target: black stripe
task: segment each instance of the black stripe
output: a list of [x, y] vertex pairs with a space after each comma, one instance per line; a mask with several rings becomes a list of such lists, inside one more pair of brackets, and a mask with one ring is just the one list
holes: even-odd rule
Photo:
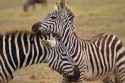
[[[8, 37], [6, 35], [5, 39], [4, 43], [5, 41], [5, 49], [6, 49], [5, 53], [7, 54], [7, 48], [9, 48], [8, 45]], [[6, 65], [5, 63], [6, 68], [10, 75], [11, 73], [12, 75], [12, 72], [8, 65], [6, 59], [5, 61]], [[8, 54], [6, 57], [8, 58]], [[5, 58], [5, 55], [4, 56]], [[11, 65], [10, 64], [10, 66], [11, 66]]]
[[125, 56], [125, 51], [123, 51], [119, 56], [118, 54], [117, 61], [115, 62], [121, 61], [119, 60]]
[[102, 70], [100, 74], [101, 75], [102, 75], [104, 70], [103, 66], [102, 62], [103, 63], [101, 59], [101, 56], [99, 52], [99, 48], [101, 40], [98, 40], [97, 43], [97, 48], [96, 46], [97, 51], [98, 59], [100, 63], [100, 66]]
[[90, 49], [91, 45], [89, 47], [89, 43], [86, 44], [88, 44], [87, 47], [88, 45], [88, 50], [90, 61], [92, 69], [92, 72], [94, 72], [94, 65], [92, 56], [90, 51], [91, 47]]
[[92, 43], [90, 43], [93, 54], [94, 58], [93, 61], [95, 58], [95, 63], [97, 64], [95, 64], [98, 71], [97, 70], [97, 75], [99, 72], [99, 65], [97, 60], [98, 58], [97, 59], [96, 54], [94, 50], [95, 45], [94, 47]]
[[15, 63], [16, 67], [18, 67], [17, 55], [16, 51], [17, 53], [16, 49], [15, 40], [15, 34], [12, 34], [11, 42], [12, 52], [13, 59]]
[[32, 37], [30, 37], [30, 51], [27, 61], [26, 66], [29, 65], [31, 60], [34, 55], [31, 53], [35, 50], [32, 50], [33, 46], [35, 46], [33, 40], [32, 42]]
[[[0, 61], [0, 65], [2, 69], [2, 70], [0, 70], [1, 71], [3, 71], [3, 67], [2, 64], [1, 59]], [[0, 72], [0, 78], [1, 76], [4, 81], [4, 78], [2, 74]], [[3, 72], [4, 74], [5, 76], [5, 72]]]
[[[117, 57], [115, 56], [114, 55], [115, 52], [114, 51], [116, 44], [118, 40], [119, 39], [115, 37], [115, 38], [112, 43], [111, 47], [112, 53], [112, 63], [113, 63], [115, 58]], [[114, 66], [114, 64], [111, 65]], [[113, 39], [113, 34], [112, 37]]]
[[[6, 79], [8, 78], [7, 74], [4, 69], [3, 65], [5, 66], [5, 68], [7, 67], [5, 65], [6, 63], [5, 64], [1, 64], [1, 66], [2, 70], [0, 71], [3, 71], [4, 74]], [[3, 60], [4, 60], [4, 59], [3, 58]]]
[[78, 40], [74, 40], [73, 46], [74, 44], [74, 49], [75, 49], [72, 57], [73, 57], [74, 59], [77, 54], [79, 49], [78, 48]]
[[[25, 55], [24, 55], [22, 43], [21, 38], [22, 34], [20, 33], [17, 40], [18, 45], [19, 49], [19, 53], [20, 63], [20, 69], [22, 67], [25, 59]], [[22, 40], [25, 41], [25, 39]], [[25, 44], [24, 43], [24, 45], [25, 45]]]
[[11, 36], [7, 35], [5, 41], [5, 47], [6, 51], [7, 59], [9, 62], [11, 67], [15, 70], [17, 68], [15, 68], [13, 63], [11, 59], [11, 57], [9, 51], [9, 37]]

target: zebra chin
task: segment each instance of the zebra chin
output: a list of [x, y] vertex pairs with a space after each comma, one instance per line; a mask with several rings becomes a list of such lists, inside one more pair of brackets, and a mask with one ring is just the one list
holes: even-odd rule
[[72, 75], [71, 73], [66, 75], [67, 76], [63, 76], [70, 82], [78, 82], [78, 81], [80, 77], [80, 68], [79, 70], [78, 66], [75, 65], [73, 69]]

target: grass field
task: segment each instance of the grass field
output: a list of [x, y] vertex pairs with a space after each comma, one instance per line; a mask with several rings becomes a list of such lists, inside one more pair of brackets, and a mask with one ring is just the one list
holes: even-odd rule
[[[124, 44], [125, 46], [125, 0], [66, 0], [67, 6], [74, 12], [75, 16], [75, 30], [81, 38], [90, 38], [96, 34], [105, 32], [112, 33], [116, 34], [121, 40]], [[36, 6], [36, 10], [32, 10], [32, 8], [30, 8], [29, 12], [25, 13], [22, 8], [23, 4], [26, 1], [24, 0], [0, 0], [0, 33], [3, 33], [14, 30], [31, 30], [32, 25], [40, 20], [46, 16], [49, 12], [53, 11], [52, 7], [56, 4], [54, 3], [58, 0], [48, 0], [48, 5], [47, 7], [43, 7], [40, 5]], [[34, 66], [24, 68], [17, 71], [14, 76], [15, 76], [14, 80], [13, 80], [9, 83], [60, 83], [61, 81], [61, 76], [50, 69], [48, 68], [46, 64], [40, 64], [36, 65], [32, 65]], [[100, 83], [100, 81], [96, 82], [90, 82], [93, 83]], [[84, 82], [87, 83], [91, 83], [89, 82]]]

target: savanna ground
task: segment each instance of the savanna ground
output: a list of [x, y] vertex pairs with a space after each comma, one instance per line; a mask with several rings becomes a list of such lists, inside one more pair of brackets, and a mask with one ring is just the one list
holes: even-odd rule
[[[75, 30], [80, 37], [83, 38], [90, 38], [95, 35], [99, 33], [107, 32], [116, 34], [121, 40], [124, 44], [125, 46], [125, 0], [66, 0], [67, 6], [74, 12], [75, 16]], [[31, 30], [32, 25], [42, 19], [50, 12], [53, 11], [53, 6], [56, 4], [54, 3], [58, 0], [48, 0], [48, 5], [47, 7], [43, 7], [40, 5], [36, 6], [36, 10], [32, 10], [32, 8], [30, 8], [29, 12], [23, 12], [22, 6], [25, 1], [26, 0], [0, 0], [0, 33], [3, 33], [14, 30]], [[53, 71], [49, 68], [48, 68], [46, 64], [38, 64], [40, 65], [35, 65], [18, 70], [14, 75], [16, 77], [9, 83], [60, 83], [61, 81], [61, 76]], [[96, 82], [93, 83], [100, 83], [100, 81]], [[91, 82], [87, 82], [85, 83], [89, 83]]]

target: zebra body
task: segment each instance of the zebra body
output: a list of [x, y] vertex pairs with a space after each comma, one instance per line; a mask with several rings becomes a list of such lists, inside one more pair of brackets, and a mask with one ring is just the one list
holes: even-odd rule
[[[124, 55], [125, 53], [124, 48], [121, 42], [120, 41], [115, 35], [111, 34], [101, 34], [101, 36], [93, 39], [88, 40], [84, 40], [81, 42], [85, 44], [82, 45], [84, 50], [83, 50], [85, 54], [83, 54], [88, 56], [86, 56], [87, 60], [86, 58], [87, 67], [85, 77], [86, 80], [93, 80], [104, 79], [110, 75], [116, 73], [113, 71], [117, 71], [117, 68], [120, 68], [120, 66], [124, 68], [125, 68], [125, 60], [124, 62], [125, 57]], [[124, 59], [121, 59], [122, 58]]]
[[[80, 78], [79, 82], [82, 82], [82, 80], [97, 80], [102, 79], [104, 83], [124, 83], [125, 79], [124, 75], [125, 73], [125, 50], [122, 43], [121, 42], [116, 36], [110, 33], [108, 33], [100, 34], [88, 40], [82, 39], [79, 38], [74, 31], [74, 25], [73, 20], [74, 22], [74, 16], [72, 12], [67, 8], [61, 6], [64, 5], [64, 2], [61, 2], [61, 5], [57, 7], [58, 9], [51, 13], [40, 22], [39, 22], [33, 25], [36, 25], [32, 27], [32, 31], [34, 32], [49, 33], [59, 33], [61, 38], [60, 41], [64, 43], [64, 44], [68, 49], [70, 51], [71, 55], [78, 65], [80, 69]], [[111, 82], [112, 81], [114, 82]]]
[[[77, 78], [75, 79], [74, 77], [75, 80], [79, 79], [77, 77], [72, 74], [79, 73], [79, 71], [73, 62], [72, 58], [67, 55], [69, 54], [68, 51], [67, 52], [66, 48], [62, 43], [58, 42], [57, 46], [54, 48], [52, 48], [44, 47], [41, 42], [42, 39], [50, 39], [54, 36], [52, 34], [39, 36], [38, 35], [34, 36], [33, 34], [26, 32], [12, 32], [4, 35], [0, 35], [0, 83], [2, 82], [3, 83], [7, 82], [12, 79], [13, 79], [13, 74], [16, 70], [29, 65], [41, 63], [47, 63], [51, 68], [59, 73], [65, 75], [63, 76], [69, 79], [73, 79], [69, 77], [72, 76]], [[75, 71], [74, 69], [75, 67]]]

